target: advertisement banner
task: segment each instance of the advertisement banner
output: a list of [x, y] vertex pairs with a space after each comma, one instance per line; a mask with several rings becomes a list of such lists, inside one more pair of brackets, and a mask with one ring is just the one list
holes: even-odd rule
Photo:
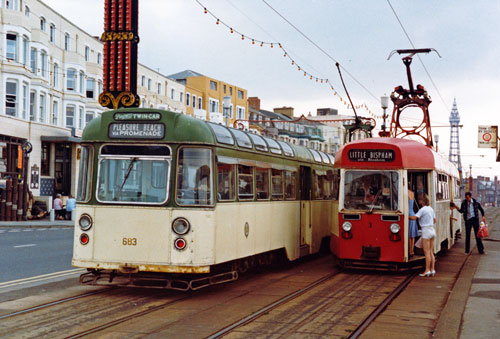
[[478, 148], [492, 148], [496, 149], [497, 147], [498, 131], [498, 126], [493, 126], [479, 125], [478, 128]]

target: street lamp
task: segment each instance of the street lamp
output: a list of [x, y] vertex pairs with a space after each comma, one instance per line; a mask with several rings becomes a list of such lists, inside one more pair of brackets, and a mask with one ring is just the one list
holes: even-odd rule
[[229, 112], [231, 105], [231, 97], [229, 96], [224, 96], [223, 101], [223, 113], [225, 120], [225, 125], [228, 126], [228, 120]]
[[388, 134], [386, 131], [386, 119], [387, 117], [386, 110], [388, 107], [388, 105], [389, 97], [385, 95], [383, 96], [381, 96], [381, 107], [383, 110], [383, 123], [381, 127], [381, 132], [378, 134], [381, 136], [388, 136]]
[[436, 145], [436, 152], [438, 152], [438, 148], [439, 136], [440, 135], [436, 134], [435, 133], [434, 138]]

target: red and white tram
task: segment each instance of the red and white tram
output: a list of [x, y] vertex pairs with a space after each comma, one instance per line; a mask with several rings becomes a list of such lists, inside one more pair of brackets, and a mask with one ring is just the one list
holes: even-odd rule
[[332, 227], [331, 248], [341, 267], [381, 267], [396, 269], [420, 263], [424, 256], [409, 256], [408, 226], [409, 201], [408, 194], [409, 189], [415, 193], [415, 201], [419, 194], [427, 194], [430, 200], [430, 206], [436, 211], [436, 231], [435, 252], [449, 248], [454, 244], [456, 232], [460, 231], [461, 224], [450, 217], [450, 201], [458, 201], [460, 192], [459, 173], [455, 166], [427, 146], [410, 139], [384, 138], [372, 138], [352, 142], [346, 145], [337, 153], [334, 167], [340, 169], [341, 180], [340, 184], [338, 222]]

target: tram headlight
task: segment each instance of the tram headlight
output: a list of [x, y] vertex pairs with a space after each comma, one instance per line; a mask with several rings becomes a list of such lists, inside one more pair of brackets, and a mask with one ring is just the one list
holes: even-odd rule
[[398, 224], [394, 223], [390, 225], [390, 231], [395, 234], [399, 232], [400, 230], [400, 226]]
[[179, 217], [174, 220], [172, 224], [172, 229], [176, 234], [180, 235], [184, 235], [189, 232], [190, 228], [190, 224], [188, 220], [182, 217]]
[[343, 223], [342, 228], [345, 232], [349, 232], [352, 228], [352, 224], [349, 222], [347, 221]]
[[87, 214], [82, 214], [80, 217], [78, 222], [79, 226], [82, 231], [88, 231], [92, 226], [93, 222], [91, 217]]

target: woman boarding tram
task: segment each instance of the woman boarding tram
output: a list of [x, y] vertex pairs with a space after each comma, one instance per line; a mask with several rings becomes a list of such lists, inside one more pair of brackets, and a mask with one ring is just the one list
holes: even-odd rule
[[453, 221], [450, 217], [450, 202], [459, 198], [459, 189], [458, 172], [454, 165], [423, 144], [409, 139], [385, 138], [372, 138], [352, 142], [346, 145], [337, 153], [334, 167], [340, 169], [340, 183], [338, 225], [333, 227], [331, 241], [331, 249], [341, 266], [360, 267], [379, 267], [396, 269], [421, 263], [423, 256], [409, 256], [413, 251], [409, 247], [409, 220], [410, 208], [414, 207], [409, 205], [409, 190], [415, 193], [416, 198], [426, 193], [430, 198], [430, 204], [436, 213], [436, 236], [433, 249], [434, 253], [451, 247], [454, 243], [456, 232], [460, 230], [460, 224]]
[[90, 272], [81, 277], [82, 283], [95, 284], [107, 282], [125, 285], [144, 285], [185, 290], [236, 279], [239, 273], [258, 263], [269, 262], [273, 256], [284, 253], [289, 260], [317, 252], [325, 241], [327, 246], [333, 217], [337, 212], [338, 179], [333, 168], [334, 157], [324, 153], [167, 111], [137, 108], [106, 112], [90, 122], [83, 132], [78, 190], [77, 227], [75, 233], [73, 266], [88, 268]]

